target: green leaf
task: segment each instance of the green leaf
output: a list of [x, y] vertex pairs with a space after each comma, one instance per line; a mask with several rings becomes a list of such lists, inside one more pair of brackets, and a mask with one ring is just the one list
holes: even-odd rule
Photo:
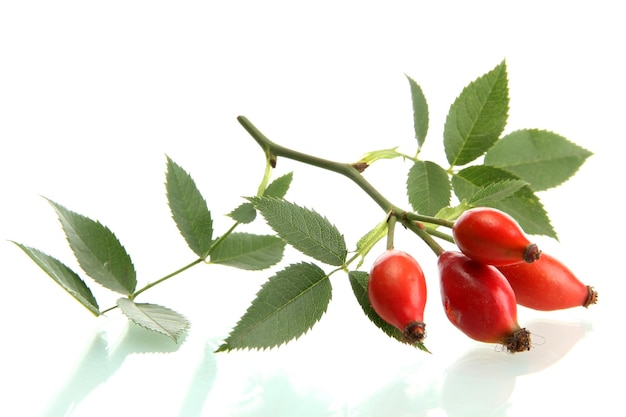
[[[557, 237], [546, 212], [539, 199], [530, 187], [525, 185], [509, 197], [486, 205], [506, 212], [517, 220], [526, 233], [533, 235], [545, 235], [556, 239]], [[481, 165], [468, 167], [455, 174], [452, 178], [453, 188], [459, 200], [471, 200], [475, 194], [492, 184], [508, 180], [520, 180], [510, 172], [493, 167]]]
[[400, 330], [385, 321], [375, 312], [370, 303], [367, 292], [369, 278], [369, 274], [367, 272], [359, 271], [350, 271], [348, 275], [353, 292], [358, 302], [366, 316], [380, 329], [389, 336], [405, 344], [405, 338]]
[[450, 108], [444, 127], [444, 146], [447, 159], [451, 166], [462, 166], [474, 160], [484, 154], [498, 139], [505, 127], [508, 114], [509, 97], [506, 65], [504, 61], [492, 70], [477, 79], [466, 86]]
[[120, 298], [117, 302], [118, 306], [127, 317], [136, 324], [148, 330], [154, 331], [165, 335], [178, 343], [189, 327], [190, 323], [184, 316], [168, 308], [159, 305], [146, 303], [138, 303], [126, 298]]
[[407, 76], [410, 86], [412, 105], [413, 109], [414, 129], [419, 148], [421, 148], [425, 140], [427, 134], [429, 123], [429, 113], [426, 99], [420, 86], [411, 78]]
[[[293, 175], [291, 172], [276, 179], [266, 187], [263, 196], [268, 197], [283, 198], [286, 194], [292, 181]], [[246, 224], [250, 223], [256, 219], [256, 210], [253, 204], [249, 202], [245, 202], [239, 206], [228, 215], [239, 223]]]
[[249, 202], [245, 202], [228, 214], [231, 218], [237, 222], [244, 224], [250, 223], [256, 219], [256, 210], [253, 204]]
[[362, 156], [359, 162], [366, 164], [367, 166], [371, 166], [375, 162], [382, 159], [392, 159], [400, 157], [405, 158], [407, 156], [397, 151], [397, 147], [392, 148], [372, 151], [367, 153]]
[[68, 267], [60, 261], [34, 248], [26, 246], [17, 242], [13, 242], [19, 247], [47, 274], [64, 289], [92, 313], [97, 316], [100, 315], [99, 306], [91, 291], [80, 277]]
[[205, 259], [212, 245], [213, 224], [210, 212], [204, 199], [190, 175], [171, 159], [167, 156], [166, 188], [168, 203], [174, 220], [181, 234], [193, 252], [201, 258]]
[[243, 233], [232, 233], [213, 249], [210, 256], [210, 263], [226, 265], [246, 270], [260, 270], [268, 268], [276, 264], [282, 259], [285, 245], [284, 241], [278, 237], [269, 235], [258, 235]]
[[289, 266], [272, 277], [262, 286], [255, 299], [227, 338], [217, 351], [229, 351], [235, 349], [261, 349], [272, 348], [298, 338], [312, 328], [314, 324], [318, 322], [326, 311], [332, 295], [332, 288], [327, 274], [313, 263], [297, 263]]
[[293, 177], [293, 173], [291, 172], [277, 178], [268, 185], [263, 195], [266, 197], [283, 198], [286, 194], [291, 184]]
[[513, 132], [501, 138], [486, 154], [483, 163], [507, 170], [529, 183], [532, 189], [539, 192], [559, 185], [574, 175], [585, 161], [592, 153], [555, 133], [543, 130], [533, 129], [527, 129]]
[[434, 162], [426, 161], [416, 161], [409, 171], [407, 182], [407, 192], [410, 203], [415, 211], [421, 214], [428, 215], [435, 215], [440, 209], [449, 205], [451, 196], [451, 184], [447, 172]]
[[338, 266], [342, 266], [346, 260], [347, 250], [344, 238], [334, 226], [327, 219], [316, 212], [296, 205], [287, 201], [274, 198], [262, 197], [255, 197], [249, 199], [262, 214], [272, 229], [289, 244], [304, 254], [327, 264]]
[[[464, 198], [459, 205], [452, 207], [445, 207], [440, 210], [435, 216], [436, 217], [442, 219], [453, 221], [457, 219], [462, 213], [472, 207]], [[435, 225], [432, 227], [437, 228], [437, 226]]]
[[[409, 344], [401, 331], [385, 321], [375, 312], [370, 303], [367, 293], [367, 289], [369, 277], [368, 273], [360, 271], [350, 271], [348, 275], [353, 292], [358, 302], [366, 316], [370, 319], [370, 321], [391, 338], [393, 338], [402, 343]], [[418, 343], [414, 346], [421, 350], [428, 351], [423, 343]]]
[[374, 228], [365, 235], [359, 239], [356, 245], [356, 251], [361, 257], [361, 258], [357, 266], [357, 268], [361, 266], [363, 262], [365, 257], [378, 241], [387, 236], [388, 230], [388, 223], [386, 219], [376, 225]]
[[492, 183], [480, 189], [472, 196], [468, 202], [469, 205], [476, 206], [483, 206], [496, 203], [512, 196], [524, 186], [528, 185], [526, 181], [510, 179], [511, 180], [505, 180]]
[[111, 290], [128, 296], [136, 289], [136, 273], [130, 257], [119, 241], [110, 229], [98, 222], [69, 210], [53, 201], [48, 200], [56, 211], [65, 233], [70, 246], [83, 270], [98, 283]]

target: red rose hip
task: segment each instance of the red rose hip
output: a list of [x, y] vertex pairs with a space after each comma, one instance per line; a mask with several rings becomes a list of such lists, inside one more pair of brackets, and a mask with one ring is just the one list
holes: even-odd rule
[[517, 321], [517, 306], [514, 292], [507, 280], [495, 267], [478, 262], [459, 252], [453, 251], [445, 251], [438, 257], [438, 265], [440, 277], [440, 286], [442, 301], [446, 314], [451, 323], [472, 339], [483, 342], [492, 343], [502, 343], [510, 353], [520, 352], [530, 349], [530, 333], [525, 329], [520, 327]]
[[517, 303], [526, 307], [538, 310], [548, 311], [564, 309], [582, 306], [586, 307], [597, 302], [597, 293], [593, 288], [582, 283], [562, 262], [550, 255], [543, 253], [539, 260], [531, 264], [523, 263], [501, 267], [497, 267], [509, 282], [516, 295]]
[[458, 248], [467, 256], [482, 263], [498, 266], [502, 266], [524, 262], [531, 263], [539, 258], [540, 252], [536, 244], [530, 242], [517, 222], [509, 215], [499, 210], [486, 207], [477, 207], [463, 212], [455, 222], [452, 229], [453, 235]]
[[413, 343], [421, 342], [425, 336], [425, 325], [423, 321], [423, 316], [427, 295], [426, 283], [422, 269], [415, 259], [405, 252], [397, 250], [386, 250], [373, 264], [370, 272], [367, 291], [372, 308], [383, 320], [402, 331], [408, 343]]

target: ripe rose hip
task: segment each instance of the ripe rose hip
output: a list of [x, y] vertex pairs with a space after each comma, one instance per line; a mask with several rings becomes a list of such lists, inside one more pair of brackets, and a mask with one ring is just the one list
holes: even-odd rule
[[503, 344], [509, 352], [520, 352], [530, 349], [530, 333], [525, 329], [520, 327], [517, 321], [517, 306], [514, 292], [505, 277], [493, 266], [484, 264], [476, 261], [459, 252], [453, 251], [446, 251], [439, 256], [438, 263], [442, 301], [448, 319], [458, 328], [469, 337], [482, 342]]
[[543, 253], [539, 260], [531, 264], [523, 263], [498, 268], [507, 279], [515, 292], [518, 304], [534, 309], [547, 311], [571, 308], [581, 306], [587, 307], [597, 302], [597, 292], [591, 287], [584, 284], [561, 262], [552, 256]]
[[396, 250], [386, 250], [374, 263], [370, 272], [367, 291], [371, 306], [383, 320], [402, 331], [407, 341], [413, 344], [424, 339], [425, 335], [425, 325], [423, 321], [423, 316], [427, 295], [426, 283], [422, 269], [415, 259], [405, 252]]
[[531, 263], [539, 258], [540, 252], [536, 244], [530, 242], [517, 222], [509, 215], [499, 210], [486, 207], [477, 207], [463, 212], [455, 222], [452, 229], [453, 235], [458, 248], [467, 256], [482, 263], [498, 266], [507, 265], [524, 262]]

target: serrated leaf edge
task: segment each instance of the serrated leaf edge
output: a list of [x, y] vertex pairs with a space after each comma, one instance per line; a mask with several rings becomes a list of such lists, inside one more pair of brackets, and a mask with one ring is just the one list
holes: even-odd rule
[[[304, 252], [296, 245], [286, 242], [288, 243], [299, 251], [308, 256], [310, 256], [321, 262], [335, 266], [342, 266], [346, 260], [348, 252], [344, 236], [339, 231], [335, 225], [325, 216], [314, 210], [296, 204], [287, 200], [271, 197], [249, 197], [248, 200], [256, 206], [256, 202], [260, 201], [263, 199], [276, 202], [289, 205], [310, 215], [317, 218], [326, 224], [337, 236], [341, 241], [343, 248], [342, 253], [338, 253], [326, 246], [320, 241], [310, 237], [310, 234], [304, 232], [296, 227], [292, 227], [295, 229], [308, 239], [313, 242], [325, 250], [327, 254], [331, 254], [337, 261], [330, 262], [330, 259], [320, 259], [320, 258]], [[270, 224], [270, 227], [280, 236], [279, 232]], [[263, 214], [262, 210], [260, 210], [262, 215]]]
[[[238, 351], [264, 351], [276, 348], [298, 340], [302, 337], [309, 333], [312, 329], [321, 319], [326, 313], [332, 297], [332, 291], [331, 296], [321, 312], [320, 318], [312, 323], [301, 333], [287, 340], [267, 346], [253, 346], [231, 347], [228, 343], [228, 341], [235, 330], [240, 324], [250, 309], [250, 305], [245, 313], [240, 318], [227, 337], [224, 341], [215, 351], [215, 353], [221, 352]], [[324, 278], [329, 281], [329, 275], [325, 273], [325, 276], [320, 278], [313, 286], [307, 288], [308, 291], [315, 286], [319, 285], [324, 282]], [[269, 280], [264, 283], [255, 296], [255, 301], [263, 289], [269, 282]], [[292, 264], [285, 268], [286, 269], [291, 266], [303, 264], [313, 265], [318, 268], [315, 264], [302, 262], [298, 264]], [[294, 298], [280, 308], [283, 309], [288, 305], [294, 302]], [[277, 314], [275, 310], [271, 315], [264, 317], [266, 318]]]
[[[181, 314], [169, 308], [153, 303], [135, 303], [134, 301], [127, 298], [119, 298], [117, 304], [120, 309], [128, 319], [138, 326], [147, 330], [161, 334], [168, 337], [178, 344], [180, 338], [190, 328], [190, 322]], [[149, 305], [161, 308], [180, 316], [184, 322], [184, 326], [178, 331], [172, 334], [164, 329], [163, 326], [156, 321], [150, 316], [146, 314], [140, 307], [142, 305]], [[157, 328], [163, 329], [162, 331], [155, 328], [148, 327], [127, 315], [123, 308], [118, 304], [121, 302], [125, 302], [127, 301], [133, 303], [151, 322], [155, 323]]]
[[[99, 221], [74, 211], [50, 199], [43, 197], [53, 208], [57, 214], [71, 249], [83, 271], [97, 283], [103, 287], [116, 292], [126, 295], [132, 294], [136, 288], [137, 283], [136, 272], [134, 265], [130, 256], [118, 238], [109, 227], [103, 224]], [[131, 288], [126, 288], [124, 284], [119, 278], [106, 268], [106, 262], [99, 266], [106, 271], [117, 285], [121, 288], [113, 288], [109, 285], [102, 282], [100, 277], [95, 277], [87, 271], [74, 246], [66, 228], [66, 224], [72, 229], [73, 233], [91, 253], [90, 256], [95, 257], [100, 264], [100, 260], [92, 251], [90, 245], [85, 244], [83, 237], [79, 234], [75, 233], [73, 225], [67, 222], [67, 218], [63, 211], [70, 213], [71, 215], [88, 221], [101, 228], [103, 232], [109, 235], [113, 240], [122, 254], [128, 261], [131, 273], [129, 277], [131, 280]]]

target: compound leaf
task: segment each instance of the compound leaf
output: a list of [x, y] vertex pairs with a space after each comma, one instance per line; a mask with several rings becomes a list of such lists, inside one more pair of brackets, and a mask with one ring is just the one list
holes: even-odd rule
[[332, 288], [327, 274], [315, 264], [309, 263], [299, 263], [290, 265], [272, 277], [265, 283], [257, 294], [255, 299], [227, 338], [217, 351], [227, 351], [235, 349], [261, 349], [272, 348], [298, 338], [312, 328], [314, 324], [318, 322], [326, 311], [332, 295]]

